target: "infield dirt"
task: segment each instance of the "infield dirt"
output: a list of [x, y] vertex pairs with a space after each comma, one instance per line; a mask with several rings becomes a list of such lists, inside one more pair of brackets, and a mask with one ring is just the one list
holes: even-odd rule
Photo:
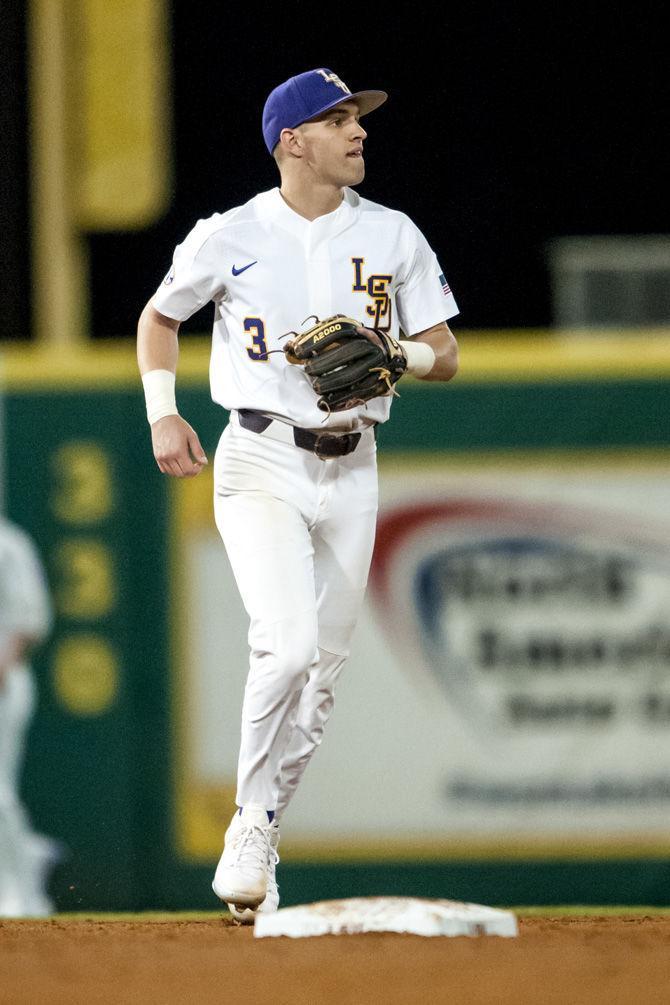
[[274, 1005], [395, 1005], [399, 1003], [488, 1003], [492, 1005], [605, 1003], [612, 1005], [652, 1005], [670, 1002], [670, 916], [649, 916], [521, 918], [519, 938], [428, 938], [389, 934], [334, 936], [294, 940], [286, 938], [254, 939], [252, 929], [234, 926], [227, 917], [202, 920], [92, 920], [0, 921], [0, 1002], [14, 1005], [70, 1005], [106, 1003], [148, 1005], [270, 1002]]

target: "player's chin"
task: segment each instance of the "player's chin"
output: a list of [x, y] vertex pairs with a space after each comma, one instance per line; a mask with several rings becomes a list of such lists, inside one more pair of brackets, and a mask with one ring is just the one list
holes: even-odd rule
[[347, 174], [350, 180], [346, 184], [353, 184], [363, 180], [365, 173], [365, 164], [362, 156], [358, 157], [351, 156], [347, 158]]

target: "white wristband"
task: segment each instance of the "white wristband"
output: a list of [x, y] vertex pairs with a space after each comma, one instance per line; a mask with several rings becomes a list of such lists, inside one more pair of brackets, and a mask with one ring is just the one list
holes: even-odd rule
[[142, 376], [146, 403], [147, 417], [150, 425], [166, 416], [179, 414], [176, 406], [175, 389], [175, 374], [165, 369], [157, 369], [148, 372]]
[[436, 359], [435, 353], [431, 346], [424, 342], [420, 342], [408, 340], [404, 340], [400, 343], [403, 348], [407, 356], [407, 372], [413, 374], [417, 377], [422, 377], [429, 373], [433, 367]]

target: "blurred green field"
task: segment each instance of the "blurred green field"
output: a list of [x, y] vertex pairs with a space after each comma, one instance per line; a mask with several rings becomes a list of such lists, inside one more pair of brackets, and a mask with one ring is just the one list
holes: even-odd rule
[[511, 910], [520, 917], [566, 917], [639, 916], [670, 916], [670, 907], [643, 906], [639, 905], [633, 906], [623, 905], [619, 906], [575, 905], [562, 906], [542, 906], [512, 907]]
[[[638, 905], [604, 906], [593, 905], [573, 906], [550, 906], [524, 906], [504, 908], [513, 911], [519, 918], [553, 917], [654, 916], [670, 916], [670, 907], [662, 907]], [[60, 913], [47, 920], [61, 921], [152, 922], [198, 921], [211, 921], [217, 918], [230, 919], [226, 911], [204, 911], [158, 912], [147, 911], [137, 913], [129, 912], [125, 913], [85, 912]]]

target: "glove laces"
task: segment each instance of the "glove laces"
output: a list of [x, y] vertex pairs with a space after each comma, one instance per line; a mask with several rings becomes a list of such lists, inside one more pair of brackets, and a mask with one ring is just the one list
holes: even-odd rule
[[391, 395], [396, 397], [400, 397], [399, 393], [395, 388], [391, 380], [391, 371], [385, 367], [382, 366], [370, 368], [370, 372], [378, 372], [380, 375], [380, 380], [385, 382]]

